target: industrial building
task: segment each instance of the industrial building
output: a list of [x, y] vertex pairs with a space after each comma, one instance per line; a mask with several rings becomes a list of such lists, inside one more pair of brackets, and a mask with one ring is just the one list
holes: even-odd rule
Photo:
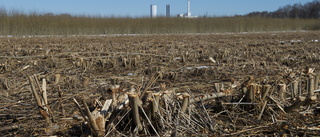
[[[191, 4], [190, 0], [187, 0], [187, 12], [183, 14], [178, 14], [178, 17], [189, 18], [197, 18], [197, 16], [192, 16], [191, 11]], [[153, 4], [151, 5], [150, 6], [150, 17], [152, 18], [156, 18], [157, 16], [157, 5]], [[166, 6], [166, 17], [171, 17], [170, 6], [168, 3]]]
[[170, 10], [170, 5], [168, 5], [170, 4], [166, 5], [166, 17], [170, 18], [169, 17], [171, 16], [170, 13], [171, 15]]
[[187, 13], [183, 14], [179, 14], [178, 17], [191, 18], [197, 18], [197, 16], [192, 16], [191, 13], [191, 4], [190, 0], [187, 0]]
[[151, 6], [150, 4], [150, 14], [151, 18], [156, 18], [157, 16], [157, 5], [152, 4]]

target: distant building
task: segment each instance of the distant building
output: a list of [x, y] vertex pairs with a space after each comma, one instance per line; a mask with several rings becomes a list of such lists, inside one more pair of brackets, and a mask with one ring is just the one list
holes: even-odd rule
[[187, 3], [187, 13], [183, 14], [178, 14], [178, 17], [191, 18], [197, 18], [197, 16], [192, 16], [191, 13], [191, 5], [190, 0], [188, 0]]
[[166, 5], [166, 17], [170, 17], [170, 5]]
[[150, 14], [151, 18], [156, 18], [157, 16], [157, 5], [151, 5], [150, 8]]

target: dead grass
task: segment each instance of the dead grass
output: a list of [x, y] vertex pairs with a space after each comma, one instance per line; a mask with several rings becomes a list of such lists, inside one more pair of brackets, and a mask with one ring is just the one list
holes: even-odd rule
[[317, 24], [319, 24], [319, 20], [315, 19], [290, 19], [272, 18], [250, 17], [226, 17], [204, 18], [191, 19], [181, 18], [166, 18], [162, 17], [156, 18], [134, 18], [126, 17], [120, 18], [92, 16], [73, 16], [66, 14], [59, 15], [31, 13], [25, 14], [18, 11], [7, 13], [4, 10], [0, 17], [0, 35], [88, 35], [111, 34], [161, 34], [184, 33], [210, 33], [233, 32], [256, 32], [279, 31], [293, 31], [306, 30], [317, 30]]

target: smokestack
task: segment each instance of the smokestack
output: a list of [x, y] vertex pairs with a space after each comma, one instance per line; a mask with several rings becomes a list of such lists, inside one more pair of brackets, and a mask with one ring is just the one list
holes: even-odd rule
[[187, 5], [187, 16], [191, 16], [190, 4], [190, 0], [188, 0]]

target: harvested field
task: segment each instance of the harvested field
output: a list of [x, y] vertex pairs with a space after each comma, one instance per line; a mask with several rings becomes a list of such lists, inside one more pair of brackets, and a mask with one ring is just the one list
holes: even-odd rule
[[0, 136], [46, 136], [50, 135], [65, 136], [86, 136], [90, 135], [99, 136], [198, 136], [202, 135], [217, 136], [260, 136], [264, 135], [277, 136], [283, 135], [294, 136], [314, 136], [320, 134], [319, 76], [320, 72], [320, 31], [315, 31], [301, 32], [207, 34], [143, 35], [48, 37], [0, 37], [0, 125]]

